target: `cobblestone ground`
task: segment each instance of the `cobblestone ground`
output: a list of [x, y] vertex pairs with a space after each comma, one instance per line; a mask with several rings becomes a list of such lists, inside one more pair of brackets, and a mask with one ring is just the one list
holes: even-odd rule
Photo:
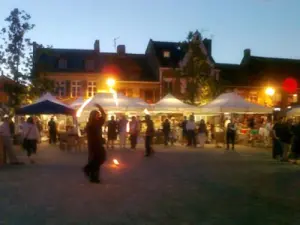
[[[295, 165], [279, 163], [271, 160], [269, 150], [239, 147], [238, 153], [226, 153], [222, 150], [209, 147], [205, 149], [188, 149], [181, 147], [156, 147], [156, 155], [152, 158], [144, 158], [142, 148], [136, 152], [124, 151], [116, 151], [109, 152], [109, 158], [102, 171], [104, 184], [88, 184], [80, 169], [86, 161], [86, 152], [61, 152], [54, 147], [43, 144], [39, 149], [36, 165], [10, 166], [0, 167], [0, 224], [34, 225], [51, 224], [124, 224], [128, 225], [159, 224], [165, 225], [212, 224], [244, 225], [271, 224], [300, 224], [300, 179], [300, 167]], [[119, 167], [112, 166], [111, 162], [114, 157], [121, 162]], [[22, 152], [20, 158], [26, 160]]]

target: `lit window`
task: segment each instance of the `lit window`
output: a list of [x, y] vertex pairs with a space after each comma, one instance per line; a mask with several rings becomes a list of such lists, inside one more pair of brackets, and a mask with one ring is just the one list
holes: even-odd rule
[[127, 89], [126, 94], [127, 97], [132, 97], [133, 95], [133, 90], [131, 89]]
[[88, 93], [88, 97], [90, 97], [94, 96], [97, 92], [96, 82], [94, 81], [89, 81], [87, 87]]
[[164, 58], [169, 58], [170, 56], [170, 52], [168, 51], [164, 51], [163, 54]]
[[71, 91], [72, 97], [79, 97], [81, 94], [81, 82], [79, 81], [72, 81], [71, 87], [72, 93]]
[[59, 97], [64, 97], [66, 93], [66, 85], [65, 81], [59, 81], [61, 82], [56, 82], [56, 95]]
[[65, 59], [60, 59], [59, 62], [59, 68], [62, 69], [66, 69], [67, 67], [67, 60]]

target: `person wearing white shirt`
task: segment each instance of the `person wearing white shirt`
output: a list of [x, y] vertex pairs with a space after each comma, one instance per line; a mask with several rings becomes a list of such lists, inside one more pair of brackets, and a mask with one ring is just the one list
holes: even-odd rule
[[38, 143], [40, 139], [40, 135], [37, 126], [35, 125], [32, 117], [29, 117], [24, 127], [23, 128], [23, 138], [24, 136], [23, 146], [27, 153], [27, 155], [31, 164], [35, 163], [33, 159], [32, 158], [32, 154], [36, 154], [37, 147], [37, 143]]
[[12, 164], [20, 164], [13, 150], [12, 140], [9, 123], [9, 119], [8, 117], [4, 117], [4, 120], [0, 127], [0, 136], [2, 137], [3, 143], [3, 147], [5, 152], [6, 152], [8, 159], [11, 165]]
[[186, 124], [186, 127], [188, 139], [188, 146], [192, 146], [196, 147], [196, 136], [195, 132], [196, 126], [194, 119], [194, 116], [192, 115], [190, 115], [189, 119]]

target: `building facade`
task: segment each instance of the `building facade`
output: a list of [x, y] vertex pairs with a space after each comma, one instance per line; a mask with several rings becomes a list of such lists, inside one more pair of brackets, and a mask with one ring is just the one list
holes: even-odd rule
[[220, 63], [215, 65], [220, 69], [220, 75], [227, 83], [227, 87], [228, 91], [235, 91], [246, 99], [252, 102], [271, 107], [284, 109], [300, 103], [300, 98], [298, 98], [300, 91], [298, 87], [291, 89], [289, 87], [285, 87], [287, 79], [291, 79], [294, 80], [296, 85], [300, 82], [300, 59], [271, 58], [267, 57], [253, 56], [250, 49], [245, 49], [243, 57], [240, 64], [224, 64]]
[[55, 95], [62, 100], [71, 101], [79, 97], [87, 98], [91, 97], [101, 90], [107, 90], [106, 79], [111, 78], [116, 79], [116, 84], [114, 88], [119, 92], [131, 97], [140, 97], [150, 103], [158, 101], [159, 97], [160, 85], [159, 80], [155, 77], [151, 67], [145, 54], [128, 54], [124, 45], [118, 45], [116, 53], [108, 53], [100, 51], [100, 43], [97, 39], [94, 44], [94, 49], [89, 50], [73, 49], [60, 49], [38, 48], [35, 44], [33, 49], [34, 61], [34, 69], [36, 76], [41, 76], [49, 79], [55, 82]]
[[[58, 98], [71, 100], [81, 97], [87, 98], [92, 96], [99, 91], [108, 89], [106, 83], [107, 78], [114, 78], [116, 82], [115, 90], [130, 97], [139, 97], [150, 103], [155, 103], [169, 92], [180, 99], [184, 99], [186, 94], [187, 84], [188, 77], [184, 77], [178, 76], [178, 71], [185, 66], [191, 56], [191, 52], [183, 50], [178, 42], [169, 42], [155, 41], [150, 38], [145, 54], [135, 54], [127, 53], [125, 45], [119, 45], [114, 53], [101, 52], [100, 47], [100, 43], [97, 39], [94, 44], [94, 48], [89, 50], [77, 49], [56, 49], [38, 48], [35, 44], [33, 49], [34, 61], [34, 67], [36, 75], [46, 77], [54, 81], [56, 85], [55, 93]], [[300, 88], [293, 92], [284, 91], [283, 84], [287, 78], [293, 78], [296, 82], [300, 82], [300, 60], [275, 58], [260, 57], [251, 55], [250, 49], [244, 50], [244, 56], [239, 64], [232, 64], [216, 63], [212, 55], [212, 41], [209, 39], [202, 39], [200, 33], [196, 32], [193, 40], [197, 40], [206, 63], [210, 74], [217, 80], [221, 80], [226, 87], [227, 91], [235, 91], [249, 101], [272, 107], [279, 107], [283, 108], [300, 103], [298, 96], [300, 93]], [[267, 91], [268, 88], [273, 91]]]

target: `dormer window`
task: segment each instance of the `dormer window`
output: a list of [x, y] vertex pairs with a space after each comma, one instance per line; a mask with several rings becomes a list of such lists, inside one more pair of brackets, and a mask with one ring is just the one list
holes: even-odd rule
[[85, 66], [87, 71], [93, 71], [95, 67], [94, 62], [94, 60], [86, 60]]
[[170, 56], [170, 52], [168, 51], [163, 51], [163, 54], [164, 58], [169, 58]]
[[59, 68], [62, 69], [66, 69], [67, 67], [67, 60], [65, 59], [59, 59]]

